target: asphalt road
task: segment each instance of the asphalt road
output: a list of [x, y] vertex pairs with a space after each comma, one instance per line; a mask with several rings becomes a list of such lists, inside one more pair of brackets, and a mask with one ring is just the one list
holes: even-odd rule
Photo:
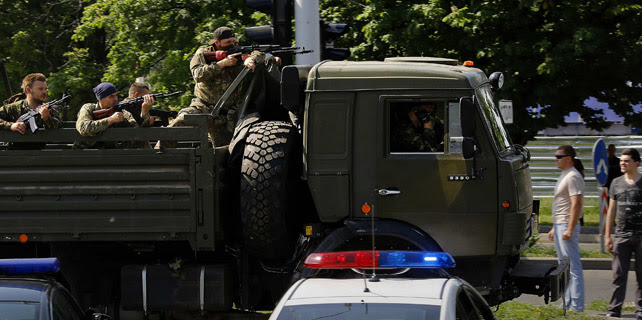
[[[611, 271], [601, 270], [584, 270], [585, 288], [585, 301], [587, 305], [596, 300], [610, 301], [612, 290], [611, 284], [612, 280], [612, 275]], [[625, 299], [625, 305], [632, 306], [635, 298], [636, 280], [635, 272], [630, 271], [628, 277], [626, 298]], [[515, 300], [521, 303], [525, 303], [535, 305], [543, 305], [544, 301], [543, 297], [539, 297], [532, 295], [523, 295]], [[635, 314], [625, 312], [622, 316], [623, 319], [635, 319]], [[552, 303], [556, 305], [561, 303], [561, 299]]]

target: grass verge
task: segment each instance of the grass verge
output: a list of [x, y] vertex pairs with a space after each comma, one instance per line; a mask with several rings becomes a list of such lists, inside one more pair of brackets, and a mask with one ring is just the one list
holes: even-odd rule
[[572, 311], [568, 311], [566, 317], [564, 317], [563, 310], [552, 305], [533, 305], [510, 301], [501, 304], [498, 310], [495, 314], [498, 320], [526, 320], [539, 319], [537, 320], [560, 319], [576, 320], [587, 319], [604, 319], [602, 317], [585, 313], [580, 313]]
[[[584, 225], [587, 226], [599, 226], [600, 217], [599, 212], [599, 198], [585, 198], [583, 207]], [[539, 198], [540, 204], [539, 224], [544, 225], [552, 225], [552, 217], [551, 212], [552, 202], [552, 198]]]
[[[604, 312], [608, 311], [608, 301], [607, 301], [603, 299], [598, 299], [585, 306], [585, 309], [589, 310], [604, 311]], [[634, 302], [625, 302], [623, 305], [622, 309], [622, 313], [635, 313], [636, 310]]]
[[[546, 246], [534, 245], [524, 250], [521, 256], [532, 257], [556, 257], [556, 251], [554, 247]], [[613, 256], [609, 253], [602, 253], [597, 250], [588, 250], [580, 249], [580, 256], [583, 258], [612, 258]]]

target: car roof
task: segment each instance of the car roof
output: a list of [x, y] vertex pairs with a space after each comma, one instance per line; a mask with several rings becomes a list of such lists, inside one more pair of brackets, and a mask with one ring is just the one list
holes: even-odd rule
[[18, 278], [0, 278], [0, 301], [12, 301], [35, 302], [41, 302], [43, 294], [46, 294], [47, 290], [54, 285], [52, 281], [38, 279]]
[[[377, 282], [361, 279], [331, 279], [314, 278], [301, 280], [288, 291], [288, 305], [310, 303], [310, 301], [328, 303], [333, 303], [333, 301], [348, 302], [347, 299], [358, 301], [365, 299], [369, 302], [440, 304], [444, 290], [449, 279], [445, 278], [423, 279], [393, 278], [382, 278]], [[368, 291], [364, 290], [367, 285]]]

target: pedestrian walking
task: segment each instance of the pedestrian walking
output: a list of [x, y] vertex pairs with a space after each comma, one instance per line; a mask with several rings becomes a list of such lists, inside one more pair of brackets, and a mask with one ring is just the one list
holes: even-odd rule
[[[610, 200], [607, 215], [605, 230], [605, 246], [613, 255], [612, 269], [613, 273], [613, 291], [608, 310], [607, 317], [620, 317], [625, 296], [627, 279], [631, 257], [635, 254], [635, 270], [637, 279], [636, 298], [636, 307], [637, 319], [642, 320], [642, 248], [641, 244], [642, 230], [642, 180], [638, 168], [640, 164], [640, 154], [635, 148], [623, 150], [620, 160], [620, 169], [625, 175], [615, 178], [612, 182], [609, 191]], [[615, 229], [614, 239], [611, 239], [611, 230], [617, 217], [617, 223]]]
[[570, 260], [570, 277], [569, 286], [565, 294], [565, 304], [568, 309], [580, 312], [584, 312], [584, 280], [579, 247], [580, 226], [579, 221], [582, 215], [584, 187], [584, 168], [582, 162], [576, 158], [575, 149], [569, 145], [565, 145], [558, 148], [555, 155], [557, 167], [562, 170], [554, 189], [554, 196], [552, 205], [553, 227], [548, 234], [548, 238], [555, 243], [558, 258], [561, 262], [562, 256], [568, 256]]

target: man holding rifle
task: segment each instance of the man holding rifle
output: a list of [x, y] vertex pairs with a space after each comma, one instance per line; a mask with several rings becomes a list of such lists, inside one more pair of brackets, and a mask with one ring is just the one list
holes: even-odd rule
[[[84, 136], [94, 136], [104, 131], [110, 127], [136, 127], [138, 124], [132, 114], [126, 110], [122, 110], [114, 113], [108, 117], [94, 120], [94, 111], [107, 110], [114, 108], [118, 102], [118, 98], [116, 88], [110, 83], [104, 82], [93, 88], [93, 90], [98, 101], [97, 103], [88, 103], [83, 105], [79, 111], [76, 124], [76, 128], [79, 133]], [[154, 97], [148, 94], [144, 96], [144, 101], [141, 107], [141, 111], [140, 116], [143, 120], [141, 127], [149, 126], [150, 120], [149, 113], [149, 109], [154, 102]]]
[[[126, 100], [133, 99], [140, 97], [144, 97], [149, 95], [151, 100], [153, 105], [155, 99], [151, 94], [148, 86], [143, 83], [138, 82], [134, 82], [129, 88], [128, 97]], [[139, 125], [142, 125], [144, 121], [142, 117], [136, 114], [131, 114], [136, 120]], [[147, 121], [149, 126], [153, 126], [154, 121], [159, 117], [150, 116], [150, 119]], [[136, 106], [135, 110], [140, 110], [142, 116], [142, 105]], [[149, 106], [148, 111], [149, 113]]]
[[[116, 88], [110, 83], [104, 82], [93, 88], [93, 90], [98, 101], [97, 103], [87, 103], [82, 106], [77, 116], [76, 129], [83, 136], [94, 136], [106, 130], [110, 127], [135, 127], [139, 126], [132, 114], [125, 109], [118, 111], [113, 109], [118, 103], [118, 98]], [[74, 147], [81, 148], [98, 147], [103, 148], [138, 147], [144, 147], [148, 145], [146, 141], [141, 144], [137, 143], [129, 144], [124, 144], [119, 142], [114, 144], [110, 143], [102, 143], [98, 145], [88, 142], [76, 143]], [[142, 120], [141, 127], [148, 127], [150, 123], [149, 109], [154, 102], [154, 97], [148, 94], [144, 96], [140, 116]], [[102, 113], [108, 113], [113, 110], [113, 114], [103, 118]], [[102, 114], [97, 118], [96, 113]]]
[[[232, 29], [227, 27], [219, 27], [214, 32], [210, 48], [198, 48], [190, 63], [190, 70], [195, 81], [194, 94], [196, 98], [192, 99], [190, 106], [181, 110], [176, 118], [170, 123], [168, 127], [196, 125], [188, 122], [184, 119], [185, 114], [208, 114], [212, 112], [214, 106], [225, 92], [243, 68], [243, 66], [247, 67], [250, 71], [254, 71], [256, 64], [265, 62], [265, 54], [260, 52], [254, 52], [240, 64], [241, 53], [232, 54], [220, 60], [208, 63], [204, 54], [209, 50], [227, 50], [239, 45]], [[214, 128], [209, 130], [210, 138], [219, 146], [228, 144], [231, 139], [236, 119], [235, 100], [231, 98], [222, 108], [219, 116], [215, 119]], [[174, 146], [175, 142], [164, 141], [163, 146]], [[157, 148], [161, 147], [159, 142]]]
[[37, 127], [49, 129], [62, 127], [62, 123], [55, 110], [51, 110], [44, 102], [47, 98], [47, 90], [46, 77], [40, 73], [33, 73], [28, 75], [23, 79], [22, 88], [26, 96], [26, 99], [19, 100], [10, 104], [0, 107], [0, 128], [7, 130], [15, 131], [25, 135], [27, 128], [27, 124], [18, 120], [20, 116], [32, 110], [36, 109], [40, 115], [36, 120]]

